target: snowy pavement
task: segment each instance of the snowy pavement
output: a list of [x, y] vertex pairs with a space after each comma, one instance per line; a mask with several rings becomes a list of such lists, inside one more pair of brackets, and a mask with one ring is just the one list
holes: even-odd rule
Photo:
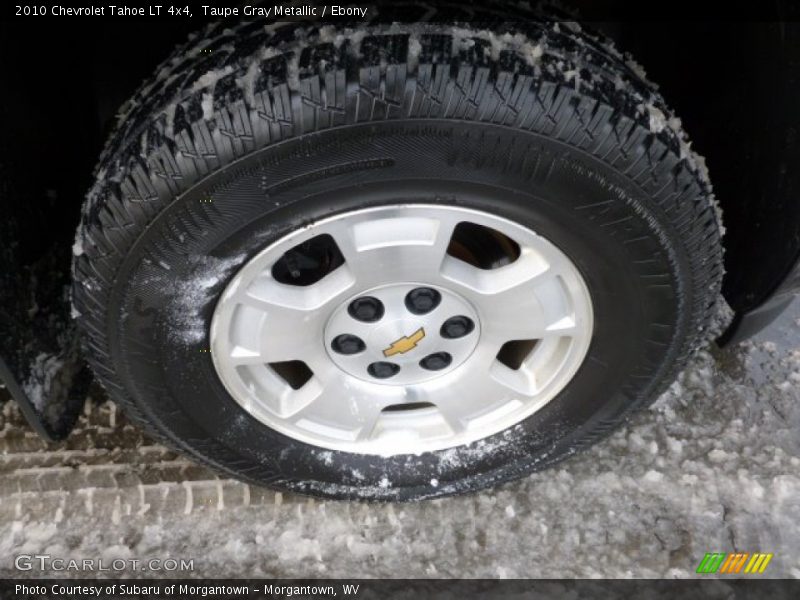
[[775, 555], [764, 576], [800, 578], [800, 303], [796, 303], [767, 333], [735, 349], [702, 352], [667, 394], [604, 442], [552, 469], [497, 489], [467, 496], [410, 504], [375, 505], [311, 500], [219, 479], [205, 469], [149, 441], [107, 402], [95, 401], [67, 446], [49, 448], [24, 427], [14, 404], [5, 401], [0, 421], [0, 576], [40, 575], [13, 571], [13, 555], [43, 553], [65, 558], [194, 558], [195, 576], [376, 577], [691, 577], [705, 552], [771, 552]]

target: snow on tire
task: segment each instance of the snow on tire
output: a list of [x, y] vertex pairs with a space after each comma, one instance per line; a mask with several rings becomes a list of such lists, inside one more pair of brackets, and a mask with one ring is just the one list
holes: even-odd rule
[[[103, 155], [83, 212], [74, 265], [74, 300], [93, 368], [115, 401], [153, 435], [218, 470], [257, 484], [328, 497], [406, 500], [459, 493], [497, 484], [552, 464], [597, 440], [665, 388], [706, 333], [721, 282], [721, 225], [705, 170], [675, 118], [638, 67], [607, 42], [572, 23], [374, 25], [360, 29], [242, 24], [236, 28], [214, 26], [174, 54], [128, 103]], [[500, 294], [549, 271], [554, 276], [513, 297]], [[240, 293], [249, 296], [225, 313], [224, 302]], [[334, 380], [351, 391], [325, 395]], [[211, 323], [224, 322], [214, 339]]]

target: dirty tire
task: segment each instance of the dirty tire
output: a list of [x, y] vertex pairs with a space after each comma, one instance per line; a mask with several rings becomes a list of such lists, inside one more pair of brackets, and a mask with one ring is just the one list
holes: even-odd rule
[[[173, 54], [122, 110], [120, 122], [103, 153], [84, 209], [74, 263], [74, 303], [93, 369], [114, 400], [151, 434], [216, 469], [251, 482], [325, 497], [410, 500], [475, 490], [526, 475], [595, 442], [668, 385], [703, 337], [714, 309], [722, 275], [720, 228], [706, 174], [671, 112], [634, 64], [605, 41], [573, 24], [529, 23], [374, 25], [356, 30], [243, 23], [214, 25]], [[499, 214], [536, 230], [570, 256], [582, 273], [594, 302], [595, 328], [589, 353], [577, 375], [553, 401], [514, 427], [464, 447], [388, 458], [317, 449], [270, 430], [241, 409], [220, 384], [208, 351], [208, 327], [217, 299], [239, 266], [271, 242], [316, 219], [347, 210], [390, 202], [385, 194], [369, 195], [370, 186], [395, 189], [394, 201], [456, 204]]]

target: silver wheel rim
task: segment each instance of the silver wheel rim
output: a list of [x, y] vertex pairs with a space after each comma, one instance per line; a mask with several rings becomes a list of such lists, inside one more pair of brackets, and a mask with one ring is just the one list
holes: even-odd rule
[[[222, 293], [213, 314], [210, 336], [213, 365], [229, 394], [245, 411], [267, 426], [296, 440], [326, 449], [384, 456], [439, 450], [468, 444], [514, 426], [545, 406], [571, 381], [586, 357], [594, 328], [591, 295], [575, 265], [560, 249], [531, 230], [506, 219], [473, 209], [432, 205], [396, 205], [349, 212], [315, 222], [278, 240], [257, 254], [238, 271]], [[287, 263], [286, 252], [322, 240], [335, 243], [341, 264], [308, 285], [295, 285], [282, 279], [276, 267]], [[516, 244], [514, 255], [495, 268], [478, 266], [453, 255], [453, 238], [465, 222]]]

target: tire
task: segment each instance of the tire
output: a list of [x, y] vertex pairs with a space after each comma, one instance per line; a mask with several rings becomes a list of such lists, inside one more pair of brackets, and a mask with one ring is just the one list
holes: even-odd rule
[[[174, 54], [130, 101], [102, 157], [83, 212], [74, 262], [74, 303], [93, 369], [110, 394], [150, 434], [226, 474], [258, 484], [325, 497], [409, 500], [467, 492], [518, 478], [559, 461], [596, 441], [665, 389], [704, 337], [713, 312], [722, 277], [720, 225], [706, 173], [660, 96], [609, 43], [573, 25], [532, 22], [510, 26], [374, 25], [359, 31], [291, 25], [270, 30], [250, 21], [232, 29], [214, 26]], [[570, 260], [589, 292], [593, 322], [584, 359], [555, 397], [516, 424], [459, 446], [383, 455], [316, 446], [269, 427], [232, 396], [212, 355], [210, 332], [215, 312], [232, 280], [266, 248], [325, 220], [387, 207], [471, 210], [535, 232]]]

